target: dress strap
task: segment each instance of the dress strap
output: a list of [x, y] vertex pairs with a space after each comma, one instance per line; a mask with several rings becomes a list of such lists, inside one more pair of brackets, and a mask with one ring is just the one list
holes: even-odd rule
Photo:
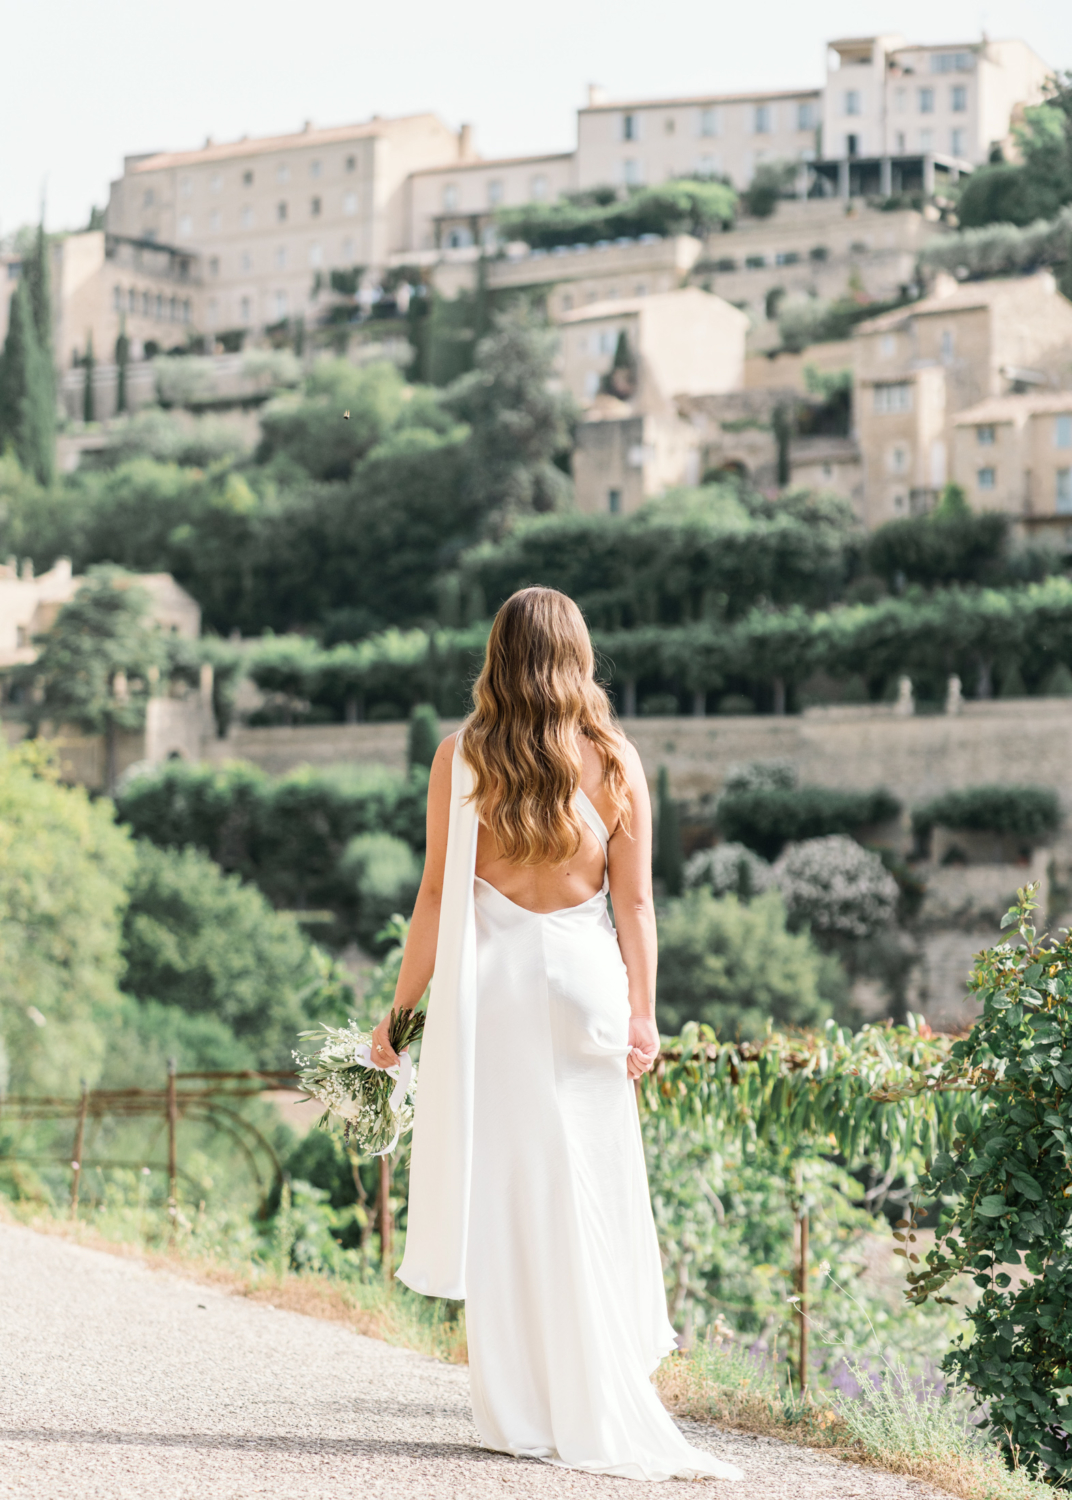
[[583, 789], [578, 788], [575, 797], [575, 805], [576, 809], [598, 840], [603, 851], [605, 864], [603, 886], [604, 895], [609, 889], [608, 849], [609, 845], [609, 833], [600, 815]]

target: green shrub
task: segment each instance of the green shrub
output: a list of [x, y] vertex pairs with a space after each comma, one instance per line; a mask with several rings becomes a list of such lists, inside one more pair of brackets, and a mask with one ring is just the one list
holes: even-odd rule
[[913, 810], [912, 816], [913, 828], [917, 838], [924, 839], [936, 825], [959, 830], [1007, 834], [1028, 839], [1042, 839], [1055, 833], [1062, 821], [1057, 793], [1052, 789], [1038, 786], [991, 784], [950, 791]]
[[656, 816], [654, 865], [656, 874], [662, 877], [667, 893], [672, 896], [680, 896], [683, 885], [684, 861], [678, 807], [670, 792], [668, 772], [665, 767], [659, 767], [657, 781]]
[[275, 905], [293, 908], [332, 908], [344, 919], [353, 909], [353, 889], [340, 875], [339, 861], [349, 841], [359, 834], [386, 833], [417, 850], [423, 849], [428, 772], [417, 767], [407, 776], [380, 766], [353, 766], [324, 769], [302, 768], [276, 779], [240, 762], [218, 768], [175, 761], [129, 780], [116, 797], [119, 816], [139, 835], [166, 849], [194, 846], [210, 855], [222, 868], [256, 884]]
[[551, 204], [534, 203], [500, 211], [496, 219], [502, 236], [509, 240], [520, 240], [537, 249], [649, 234], [664, 235], [687, 233], [705, 235], [713, 228], [733, 223], [737, 197], [732, 187], [720, 182], [682, 179], [633, 192], [623, 200], [592, 201], [593, 195], [564, 197]]
[[893, 520], [876, 529], [868, 539], [865, 552], [866, 566], [891, 587], [915, 582], [930, 587], [957, 581], [993, 582], [1007, 542], [1011, 518], [999, 513], [968, 514], [941, 516], [934, 514]]
[[339, 863], [340, 878], [352, 892], [356, 910], [355, 928], [364, 946], [370, 950], [376, 947], [376, 936], [395, 912], [408, 918], [421, 880], [422, 864], [408, 844], [386, 833], [368, 833], [356, 836], [347, 844]]
[[785, 844], [836, 834], [856, 834], [865, 826], [885, 822], [899, 815], [900, 803], [892, 794], [881, 788], [866, 792], [853, 792], [824, 787], [807, 786], [794, 788], [775, 787], [725, 792], [719, 800], [716, 814], [720, 830], [727, 840], [743, 844], [769, 860], [775, 858]]
[[248, 1046], [260, 1067], [287, 1067], [296, 1033], [313, 1021], [335, 1016], [339, 995], [331, 993], [328, 972], [291, 914], [274, 911], [258, 890], [223, 872], [209, 858], [193, 849], [163, 850], [142, 839], [123, 923], [123, 941], [127, 967], [122, 986], [139, 999], [177, 1007], [189, 1015], [215, 1017]]
[[407, 759], [410, 769], [418, 765], [430, 770], [441, 738], [438, 716], [433, 706], [426, 704], [418, 704], [411, 710], [407, 746]]
[[830, 960], [823, 958], [806, 934], [792, 934], [786, 929], [784, 904], [776, 893], [768, 892], [743, 905], [734, 895], [716, 899], [703, 887], [667, 904], [659, 916], [658, 1017], [661, 1031], [677, 1033], [688, 1020], [707, 1022], [724, 1037], [757, 1037], [772, 1023], [776, 1026], [815, 1026], [832, 1013], [828, 992], [834, 975]]

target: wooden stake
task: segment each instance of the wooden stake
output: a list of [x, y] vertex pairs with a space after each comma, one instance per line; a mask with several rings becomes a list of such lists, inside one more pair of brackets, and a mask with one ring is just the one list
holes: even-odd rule
[[82, 1079], [81, 1088], [81, 1096], [77, 1120], [72, 1162], [72, 1183], [70, 1213], [72, 1219], [77, 1218], [84, 1139], [85, 1126], [88, 1104], [88, 1088], [86, 1082]]

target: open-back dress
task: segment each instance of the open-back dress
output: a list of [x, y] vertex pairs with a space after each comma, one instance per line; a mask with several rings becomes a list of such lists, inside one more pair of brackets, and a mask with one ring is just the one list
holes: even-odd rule
[[[406, 1249], [398, 1277], [420, 1293], [465, 1299], [472, 1401], [477, 1428], [488, 1447], [582, 1470], [644, 1480], [703, 1477], [740, 1478], [740, 1471], [689, 1445], [657, 1398], [649, 1375], [676, 1343], [666, 1306], [634, 1092], [626, 1071], [629, 1013], [627, 975], [607, 908], [607, 886], [582, 904], [543, 914], [519, 906], [475, 874], [476, 824], [470, 769], [456, 748], [439, 939], [417, 1091]], [[579, 789], [574, 806], [607, 854], [608, 832], [591, 801]]]

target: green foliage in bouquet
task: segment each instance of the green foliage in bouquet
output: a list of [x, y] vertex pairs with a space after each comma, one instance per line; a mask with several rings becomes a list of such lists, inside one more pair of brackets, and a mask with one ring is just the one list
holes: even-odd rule
[[[386, 1070], [372, 1067], [361, 1058], [362, 1049], [369, 1047], [371, 1033], [361, 1032], [352, 1021], [346, 1029], [325, 1026], [299, 1034], [302, 1039], [319, 1043], [318, 1051], [299, 1072], [302, 1087], [328, 1107], [317, 1125], [326, 1127], [333, 1113], [344, 1117], [343, 1142], [349, 1146], [352, 1137], [355, 1148], [362, 1153], [376, 1155], [388, 1151], [398, 1136], [412, 1126], [414, 1086], [417, 1072], [396, 1113], [389, 1105], [397, 1080]], [[424, 1027], [425, 1013], [415, 1009], [392, 1012], [389, 1036], [392, 1047], [400, 1054], [420, 1037]]]
[[[924, 1264], [909, 1273], [909, 1300], [917, 1305], [938, 1294], [959, 1271], [971, 1272], [982, 1296], [965, 1314], [974, 1331], [970, 1342], [959, 1341], [942, 1363], [954, 1381], [968, 1387], [1009, 1458], [1054, 1483], [1072, 1480], [1072, 939], [1066, 929], [1058, 942], [1037, 936], [1030, 917], [1037, 885], [1022, 890], [1002, 925], [1015, 927], [1015, 938], [980, 952], [970, 984], [984, 1008], [968, 1036], [954, 1044], [943, 1068], [913, 1089], [966, 1093], [982, 1106], [976, 1115], [957, 1114], [955, 1140], [937, 1154], [919, 1185], [920, 1197], [949, 1204]], [[903, 1253], [915, 1265], [913, 1223], [908, 1222]]]

